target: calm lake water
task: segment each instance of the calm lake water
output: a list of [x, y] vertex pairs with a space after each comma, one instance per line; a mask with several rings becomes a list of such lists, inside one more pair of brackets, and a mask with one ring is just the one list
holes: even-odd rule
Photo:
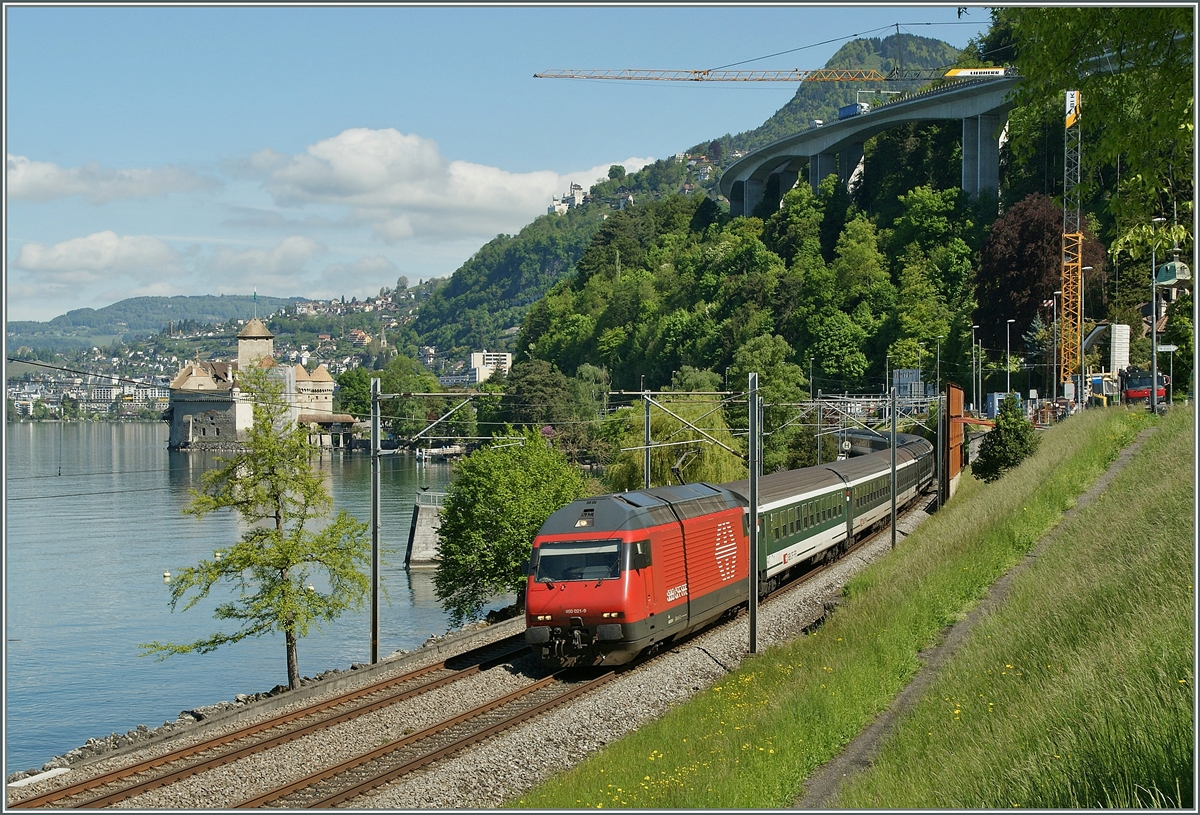
[[[207, 654], [173, 656], [163, 661], [141, 656], [138, 644], [156, 640], [186, 643], [231, 627], [212, 618], [218, 592], [189, 610], [170, 611], [163, 571], [175, 572], [234, 543], [242, 533], [238, 518], [224, 511], [199, 520], [181, 513], [204, 471], [215, 466], [213, 454], [168, 452], [165, 423], [23, 424], [7, 425], [5, 527], [5, 715], [6, 773], [37, 767], [93, 737], [125, 732], [139, 724], [155, 727], [189, 709], [286, 684], [285, 652], [281, 635], [250, 639]], [[449, 624], [434, 595], [431, 572], [408, 572], [402, 567], [415, 497], [421, 486], [440, 491], [449, 483], [448, 464], [419, 464], [409, 455], [382, 459], [381, 500], [382, 541], [380, 655], [416, 648], [431, 635], [445, 633]], [[370, 605], [301, 640], [298, 651], [301, 676], [370, 660]], [[346, 509], [361, 521], [370, 521], [370, 461], [367, 453], [326, 452], [317, 462], [337, 507]]]

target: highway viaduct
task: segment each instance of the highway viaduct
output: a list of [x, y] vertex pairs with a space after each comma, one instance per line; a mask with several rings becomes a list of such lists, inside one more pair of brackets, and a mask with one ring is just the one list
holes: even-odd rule
[[863, 142], [874, 135], [896, 125], [913, 121], [960, 119], [963, 125], [962, 188], [974, 197], [986, 189], [995, 195], [999, 185], [999, 139], [1013, 105], [1008, 97], [1020, 78], [1013, 76], [995, 78], [964, 80], [908, 96], [847, 119], [802, 131], [744, 156], [727, 168], [719, 183], [722, 194], [730, 201], [731, 216], [749, 216], [765, 198], [777, 203], [794, 186], [807, 163], [809, 182], [816, 193], [820, 180], [834, 172], [847, 185], [863, 157]]

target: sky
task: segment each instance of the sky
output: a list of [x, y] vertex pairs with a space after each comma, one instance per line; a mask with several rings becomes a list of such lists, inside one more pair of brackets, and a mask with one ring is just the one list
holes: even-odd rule
[[5, 6], [5, 320], [46, 320], [76, 308], [99, 308], [135, 295], [239, 294], [321, 298], [375, 296], [383, 286], [448, 276], [497, 234], [516, 234], [576, 182], [587, 188], [617, 163], [631, 171], [714, 138], [756, 128], [787, 102], [796, 90], [790, 83], [684, 83], [538, 79], [532, 74], [553, 68], [818, 69], [850, 38], [906, 32], [962, 46], [988, 27], [986, 8], [953, 6], [749, 5], [733, 5], [236, 7], [232, 6]]

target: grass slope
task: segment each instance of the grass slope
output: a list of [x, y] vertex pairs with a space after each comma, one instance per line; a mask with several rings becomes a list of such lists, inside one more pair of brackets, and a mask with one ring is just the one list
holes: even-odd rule
[[906, 539], [891, 556], [865, 570], [846, 587], [847, 601], [816, 633], [744, 661], [741, 667], [691, 700], [509, 805], [547, 809], [592, 807], [681, 808], [772, 808], [793, 806], [808, 775], [836, 754], [887, 706], [920, 669], [919, 652], [935, 643], [947, 626], [964, 617], [999, 577], [1020, 560], [1099, 476], [1150, 418], [1122, 410], [1093, 410], [1047, 431], [1038, 454], [990, 486], [965, 476], [955, 500]]
[[841, 792], [837, 807], [956, 808], [1003, 807], [1072, 808], [1193, 807], [1194, 611], [1193, 410], [1175, 410], [1102, 496], [1071, 522], [1019, 580], [1007, 603], [977, 627], [963, 648], [883, 745], [872, 767]]

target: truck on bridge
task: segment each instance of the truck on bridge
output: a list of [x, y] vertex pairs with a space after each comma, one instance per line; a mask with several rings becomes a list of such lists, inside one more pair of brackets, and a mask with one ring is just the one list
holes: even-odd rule
[[852, 104], [840, 107], [838, 111], [838, 120], [843, 120], [871, 111], [871, 104], [864, 102], [857, 102]]

